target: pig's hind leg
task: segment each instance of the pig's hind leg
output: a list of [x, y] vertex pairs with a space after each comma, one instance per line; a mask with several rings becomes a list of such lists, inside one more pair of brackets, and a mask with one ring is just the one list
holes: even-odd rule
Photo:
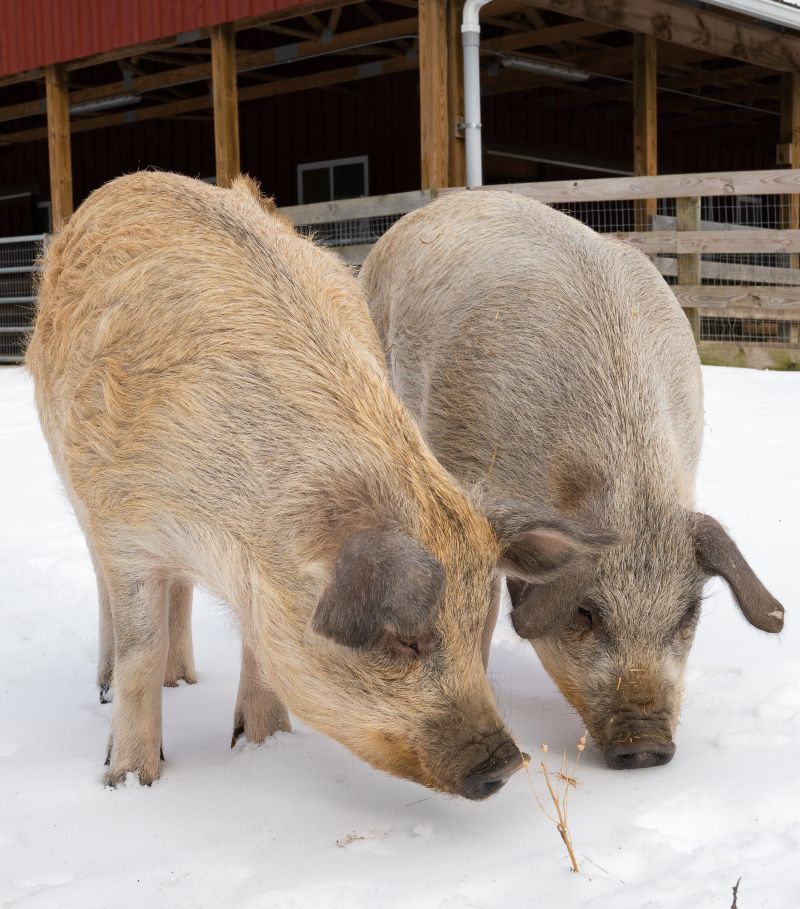
[[165, 675], [169, 645], [169, 582], [145, 572], [132, 574], [129, 564], [111, 565], [105, 559], [103, 568], [110, 602], [115, 644], [113, 717], [108, 762], [110, 766], [104, 781], [113, 786], [123, 781], [128, 773], [137, 774], [140, 783], [148, 785], [159, 776], [162, 735], [162, 685]]
[[164, 678], [164, 686], [175, 687], [179, 681], [184, 681], [188, 684], [195, 684], [197, 680], [193, 654], [191, 623], [192, 603], [192, 584], [184, 579], [176, 578], [169, 583], [169, 646], [166, 670]]
[[234, 724], [231, 748], [243, 734], [250, 742], [260, 744], [277, 731], [291, 732], [291, 725], [286, 707], [274, 691], [269, 687], [268, 682], [259, 671], [255, 658], [248, 644], [243, 642], [241, 671], [234, 718]]
[[109, 703], [111, 699], [110, 691], [113, 683], [114, 657], [114, 634], [110, 603], [108, 592], [100, 567], [96, 562], [95, 567], [97, 582], [99, 610], [99, 639], [97, 680], [99, 692], [99, 699], [101, 704]]
[[99, 700], [102, 705], [111, 702], [110, 692], [113, 682], [114, 656], [114, 634], [109, 595], [103, 572], [103, 568], [96, 554], [91, 538], [87, 532], [86, 538], [96, 577], [99, 614], [99, 626], [97, 682], [99, 691]]

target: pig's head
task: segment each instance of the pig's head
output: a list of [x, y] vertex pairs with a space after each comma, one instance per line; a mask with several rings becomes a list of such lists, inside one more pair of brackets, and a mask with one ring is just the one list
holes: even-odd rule
[[423, 527], [413, 535], [400, 529], [366, 528], [350, 534], [339, 551], [312, 616], [304, 652], [306, 682], [313, 687], [313, 701], [302, 712], [308, 720], [378, 769], [471, 799], [483, 799], [497, 791], [522, 764], [522, 757], [498, 711], [484, 669], [481, 644], [494, 625], [501, 571], [530, 579], [551, 578], [577, 554], [603, 544], [603, 539], [582, 526], [504, 503], [488, 510], [487, 519], [463, 505], [460, 514], [451, 509], [447, 521], [439, 521], [434, 533]]
[[544, 665], [598, 743], [609, 766], [616, 769], [648, 767], [667, 763], [675, 753], [674, 737], [682, 699], [686, 662], [696, 629], [704, 585], [712, 575], [725, 578], [744, 617], [755, 627], [771, 633], [782, 630], [784, 610], [762, 585], [731, 538], [713, 517], [677, 509], [650, 514], [643, 526], [651, 528], [592, 559], [582, 559], [553, 581], [538, 585], [509, 581], [514, 629], [532, 642]]

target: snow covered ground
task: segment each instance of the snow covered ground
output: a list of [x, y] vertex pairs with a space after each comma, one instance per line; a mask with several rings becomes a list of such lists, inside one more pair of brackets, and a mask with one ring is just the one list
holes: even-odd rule
[[[199, 685], [165, 690], [165, 763], [162, 778], [151, 788], [105, 789], [100, 781], [111, 706], [100, 706], [94, 682], [96, 623], [94, 580], [85, 545], [53, 472], [34, 412], [30, 381], [20, 368], [1, 368], [0, 381], [0, 907], [302, 907], [450, 907], [728, 908], [739, 877], [739, 909], [800, 907], [800, 634], [798, 630], [800, 506], [800, 375], [706, 368], [707, 438], [700, 482], [700, 506], [723, 520], [767, 585], [788, 609], [787, 630], [779, 639], [758, 633], [743, 622], [723, 585], [714, 582], [690, 661], [688, 690], [675, 760], [667, 767], [625, 772], [607, 771], [591, 747], [582, 756], [570, 802], [570, 823], [582, 874], [571, 874], [559, 836], [536, 806], [524, 774], [517, 774], [493, 800], [477, 804], [442, 796], [375, 772], [336, 744], [303, 727], [262, 747], [228, 749], [238, 672], [238, 645], [224, 611], [197, 593], [194, 618]], [[573, 751], [582, 728], [541, 668], [529, 646], [517, 640], [506, 617], [499, 622], [490, 669], [499, 703], [524, 747], [548, 742], [551, 766], [562, 749]]]

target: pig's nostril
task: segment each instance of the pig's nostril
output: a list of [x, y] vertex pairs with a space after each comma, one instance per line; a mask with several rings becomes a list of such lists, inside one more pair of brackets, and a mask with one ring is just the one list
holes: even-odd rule
[[669, 762], [674, 755], [676, 749], [673, 742], [645, 742], [627, 743], [607, 746], [604, 750], [604, 757], [608, 766], [614, 769], [637, 769], [663, 765]]
[[462, 794], [467, 798], [473, 800], [479, 800], [487, 798], [500, 790], [507, 781], [523, 764], [522, 755], [513, 742], [507, 742], [497, 749], [489, 759], [471, 771], [465, 778], [462, 789]]

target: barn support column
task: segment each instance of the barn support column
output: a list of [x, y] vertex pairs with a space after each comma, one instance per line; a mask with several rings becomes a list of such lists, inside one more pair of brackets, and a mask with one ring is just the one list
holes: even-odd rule
[[231, 22], [211, 27], [212, 75], [216, 172], [217, 184], [222, 187], [229, 187], [240, 170], [239, 129], [235, 39], [234, 29]]
[[[780, 131], [777, 161], [779, 165], [800, 169], [800, 72], [789, 72], [782, 75], [781, 94]], [[800, 195], [792, 194], [781, 197], [782, 215], [780, 222], [782, 227], [796, 229], [800, 228]], [[796, 269], [800, 264], [800, 257], [795, 253], [791, 258], [791, 266]]]
[[448, 0], [447, 9], [447, 56], [448, 90], [449, 186], [462, 187], [466, 185], [465, 143], [463, 129], [460, 125], [464, 120], [464, 93], [461, 42], [461, 25], [463, 13], [464, 0]]
[[73, 196], [69, 112], [69, 97], [65, 66], [61, 64], [47, 65], [45, 73], [47, 122], [52, 229], [58, 229], [73, 211]]
[[450, 149], [449, 142], [447, 34], [445, 3], [441, 0], [419, 0], [418, 14], [419, 30], [420, 116], [421, 136], [421, 189], [446, 187], [448, 183]]
[[[657, 150], [657, 39], [650, 35], [634, 34], [633, 51], [633, 163], [635, 176], [654, 176], [658, 173]], [[635, 212], [635, 226], [638, 231], [651, 229], [652, 218], [657, 212], [657, 199], [637, 201]]]

